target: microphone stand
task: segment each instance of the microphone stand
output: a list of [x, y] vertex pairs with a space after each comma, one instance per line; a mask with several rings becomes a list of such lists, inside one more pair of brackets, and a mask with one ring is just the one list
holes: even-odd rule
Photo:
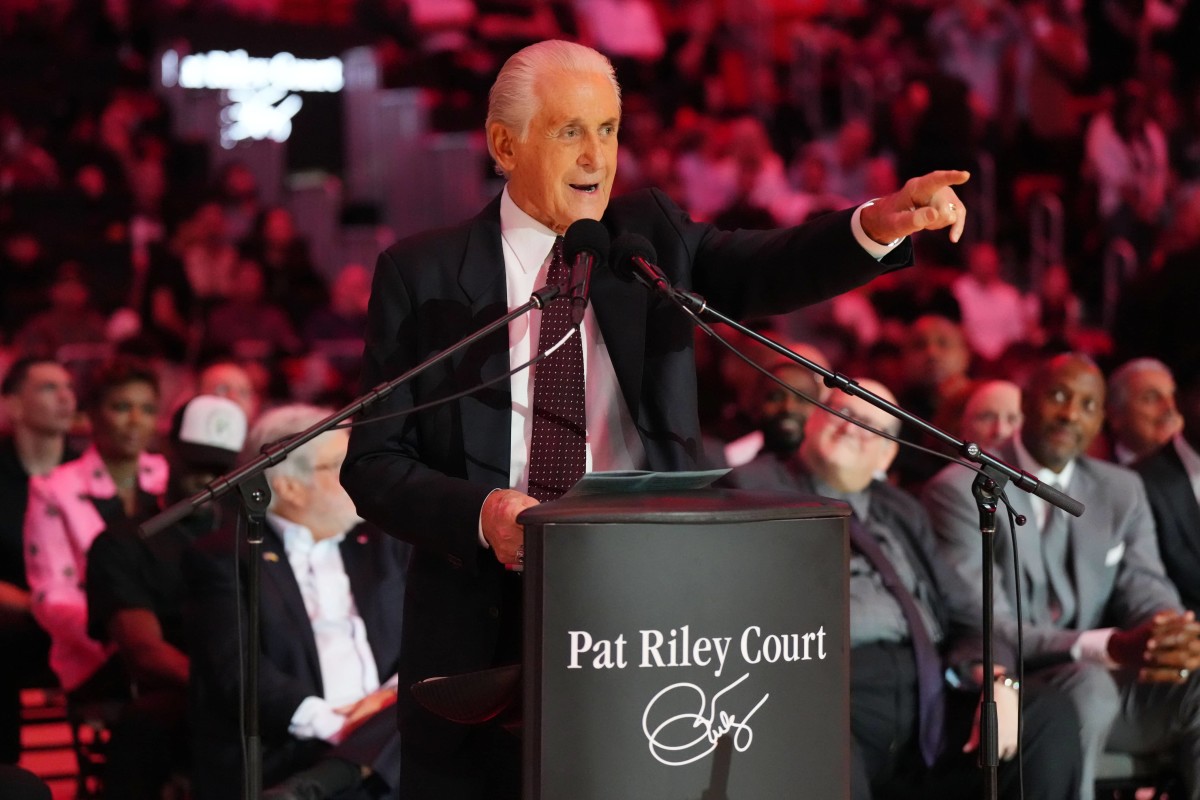
[[982, 554], [983, 572], [982, 603], [983, 669], [980, 735], [981, 766], [985, 772], [984, 797], [989, 800], [998, 798], [998, 721], [994, 694], [993, 611], [994, 590], [993, 581], [995, 518], [997, 503], [1005, 485], [1010, 482], [1022, 490], [1035, 495], [1077, 517], [1083, 514], [1084, 504], [1040, 481], [1032, 474], [1011, 466], [983, 450], [975, 442], [965, 442], [865, 388], [844, 374], [833, 372], [821, 366], [715, 310], [700, 295], [671, 286], [659, 270], [640, 257], [634, 257], [635, 267], [634, 277], [652, 290], [668, 298], [698, 322], [702, 314], [707, 314], [780, 355], [821, 376], [825, 385], [861, 399], [893, 416], [918, 428], [951, 447], [967, 460], [980, 464], [982, 468], [973, 485], [972, 492], [979, 508], [981, 533], [984, 545]]
[[142, 538], [147, 539], [236, 488], [242, 498], [241, 512], [247, 521], [249, 554], [247, 585], [247, 653], [244, 677], [248, 684], [244, 693], [243, 710], [248, 751], [245, 780], [247, 800], [258, 800], [262, 790], [262, 758], [259, 719], [259, 682], [261, 551], [263, 540], [263, 522], [272, 495], [265, 474], [266, 469], [282, 461], [294, 450], [389, 395], [395, 388], [452, 355], [482, 339], [533, 309], [541, 309], [562, 292], [562, 286], [551, 284], [535, 291], [527, 302], [393, 379], [380, 384], [348, 405], [286, 440], [267, 448], [252, 461], [216, 479], [194, 495], [178, 502], [143, 523], [139, 529]]

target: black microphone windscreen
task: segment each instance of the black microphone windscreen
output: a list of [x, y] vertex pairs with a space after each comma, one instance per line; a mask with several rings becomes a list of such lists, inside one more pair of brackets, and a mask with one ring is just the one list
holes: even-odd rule
[[565, 259], [568, 264], [573, 263], [581, 253], [590, 253], [598, 261], [603, 261], [607, 259], [610, 247], [610, 235], [606, 227], [598, 221], [590, 219], [578, 219], [569, 226], [564, 234], [563, 243], [563, 250]]
[[639, 257], [651, 264], [655, 264], [657, 260], [656, 252], [652, 243], [645, 237], [635, 233], [626, 232], [618, 236], [612, 245], [612, 256], [611, 263], [614, 270], [621, 279], [629, 281], [634, 279], [635, 272], [632, 261], [633, 257]]

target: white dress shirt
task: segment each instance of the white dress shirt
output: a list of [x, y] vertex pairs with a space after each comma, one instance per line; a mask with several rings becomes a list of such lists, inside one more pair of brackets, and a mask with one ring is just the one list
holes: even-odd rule
[[[589, 472], [643, 468], [645, 464], [645, 453], [618, 383], [613, 366], [590, 303], [581, 326], [584, 367], [587, 421], [585, 470]], [[506, 188], [502, 194], [500, 216], [509, 308], [514, 308], [528, 301], [533, 291], [545, 285], [556, 234], [521, 210], [511, 198]], [[510, 383], [512, 402], [510, 453], [510, 486], [521, 492], [528, 492], [529, 443], [532, 437], [532, 403], [535, 366], [511, 376]], [[541, 314], [533, 311], [509, 323], [510, 369], [529, 361], [536, 353]]]
[[273, 514], [268, 514], [269, 521], [280, 533], [288, 560], [296, 579], [313, 630], [325, 697], [307, 697], [297, 708], [289, 724], [289, 734], [302, 739], [315, 738], [334, 742], [346, 718], [333, 709], [359, 701], [381, 687], [375, 659], [368, 640], [364, 623], [357, 610], [341, 556], [340, 545], [346, 533], [316, 542], [308, 528]]

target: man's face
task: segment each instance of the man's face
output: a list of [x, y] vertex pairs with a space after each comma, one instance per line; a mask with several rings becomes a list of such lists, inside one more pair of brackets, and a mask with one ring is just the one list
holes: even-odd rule
[[1171, 439], [1181, 428], [1182, 418], [1176, 406], [1176, 388], [1172, 376], [1166, 371], [1156, 368], [1149, 368], [1133, 373], [1126, 388], [1125, 402], [1119, 407], [1114, 406], [1109, 411], [1109, 424], [1118, 442], [1140, 456], [1148, 454]]
[[986, 450], [991, 450], [1014, 434], [1022, 425], [1021, 399], [1019, 387], [1006, 381], [993, 381], [982, 386], [971, 394], [964, 409], [961, 434], [964, 441], [976, 443]]
[[1056, 472], [1060, 471], [1073, 459], [1087, 450], [1102, 426], [1105, 391], [1104, 379], [1096, 367], [1074, 356], [1058, 356], [1036, 373], [1023, 401], [1025, 420], [1022, 430], [1022, 441], [1032, 456], [1044, 466]]
[[314, 454], [310, 501], [305, 511], [308, 519], [299, 521], [314, 530], [323, 529], [336, 533], [346, 531], [363, 520], [358, 516], [353, 502], [339, 480], [341, 468], [346, 456], [349, 436], [347, 431], [335, 431], [323, 436], [317, 442], [318, 446]]
[[910, 330], [905, 351], [906, 369], [910, 380], [916, 384], [935, 387], [950, 378], [966, 374], [969, 361], [969, 352], [960, 329], [951, 321], [941, 317], [928, 316], [917, 319]]
[[[851, 491], [860, 491], [868, 485], [876, 473], [887, 469], [896, 455], [897, 445], [893, 442], [861, 428], [818, 407], [812, 413], [807, 422], [800, 450], [802, 460], [815, 475], [836, 488]], [[860, 399], [839, 392], [833, 393], [827, 402], [831, 407], [878, 430], [893, 432], [897, 424], [891, 416]], [[872, 381], [861, 381], [862, 385], [894, 403], [894, 398], [886, 388]]]
[[71, 427], [76, 409], [76, 399], [70, 374], [60, 365], [52, 363], [39, 363], [31, 366], [18, 391], [8, 399], [8, 412], [14, 423], [40, 434], [65, 434]]
[[607, 206], [617, 166], [617, 138], [620, 110], [618, 97], [610, 81], [602, 74], [552, 72], [538, 86], [540, 108], [531, 120], [524, 142], [517, 138], [517, 133], [495, 124], [490, 132], [498, 161], [509, 177], [508, 190], [514, 202], [528, 215], [560, 234], [577, 219], [600, 219]]
[[[770, 451], [782, 455], [790, 455], [801, 442], [806, 421], [813, 408], [812, 404], [764, 377], [760, 380], [762, 400], [759, 411], [765, 447]], [[820, 388], [811, 372], [801, 367], [783, 366], [772, 369], [772, 374], [787, 384], [813, 397], [819, 397]]]
[[209, 367], [202, 372], [198, 381], [198, 394], [208, 394], [227, 398], [238, 404], [246, 415], [248, 420], [253, 420], [258, 410], [258, 396], [250, 376], [245, 370], [235, 364], [227, 363], [218, 363]]
[[154, 386], [140, 381], [133, 381], [108, 390], [91, 414], [93, 440], [101, 455], [107, 459], [134, 459], [149, 446], [153, 438], [159, 407], [159, 396]]

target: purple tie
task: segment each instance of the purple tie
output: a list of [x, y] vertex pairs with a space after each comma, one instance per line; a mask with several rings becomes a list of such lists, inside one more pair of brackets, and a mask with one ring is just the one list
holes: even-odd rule
[[[585, 440], [586, 424], [583, 357], [580, 335], [576, 333], [554, 352], [534, 366], [533, 421], [529, 469], [529, 494], [541, 502], [557, 499], [575, 484], [584, 474], [586, 462]], [[537, 353], [542, 353], [560, 341], [571, 329], [570, 304], [563, 298], [549, 304], [542, 312]], [[555, 241], [547, 282], [556, 283], [566, 288], [569, 279], [560, 236]]]
[[851, 545], [869, 562], [879, 575], [884, 585], [896, 599], [908, 625], [917, 673], [919, 713], [919, 745], [925, 763], [932, 766], [941, 750], [944, 720], [943, 670], [940, 656], [927, 630], [925, 621], [912, 594], [904, 585], [895, 568], [875, 538], [858, 519], [851, 516], [849, 528]]

